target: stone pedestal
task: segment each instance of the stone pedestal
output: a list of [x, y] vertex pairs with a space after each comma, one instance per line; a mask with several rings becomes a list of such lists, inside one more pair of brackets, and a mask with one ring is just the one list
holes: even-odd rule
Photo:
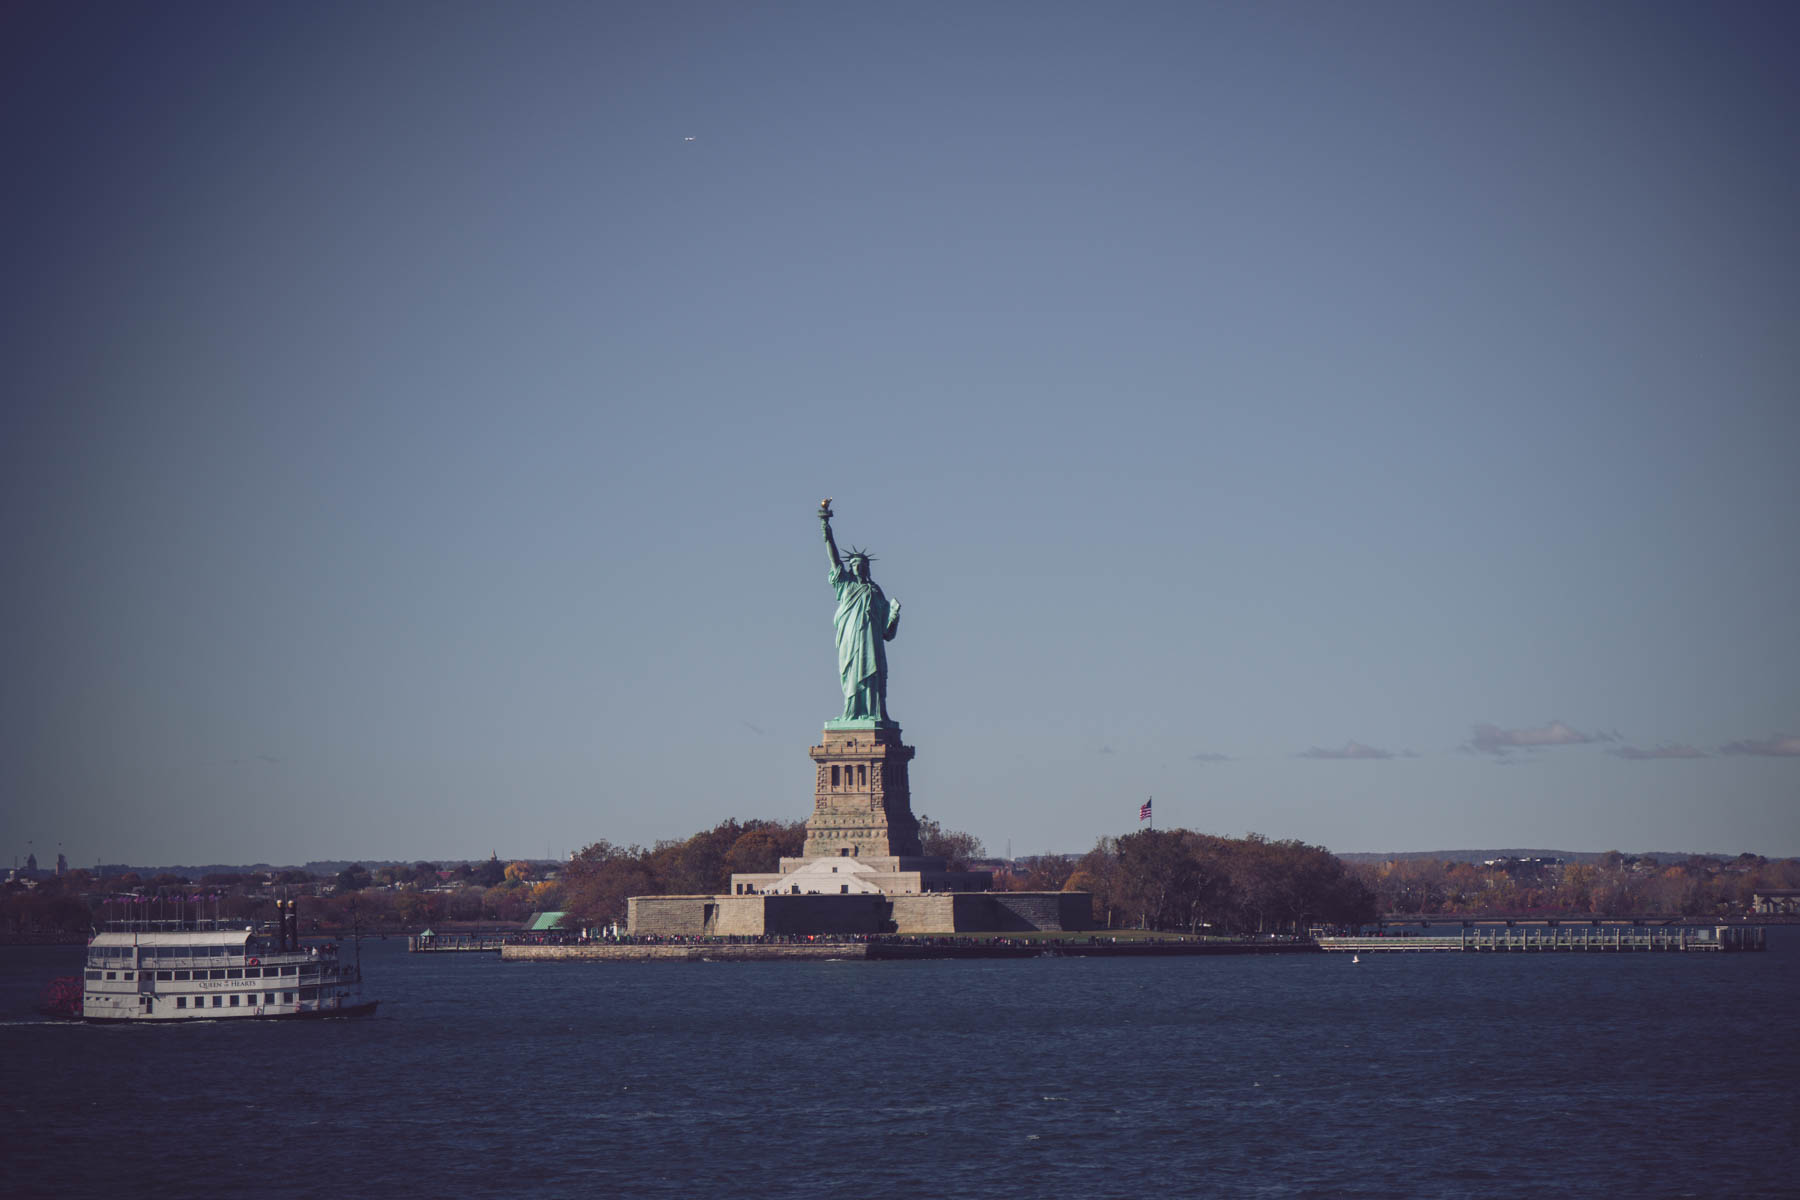
[[911, 810], [907, 766], [915, 751], [902, 743], [900, 727], [891, 721], [836, 721], [826, 724], [821, 743], [808, 750], [816, 765], [815, 807], [808, 821], [803, 858], [842, 857], [896, 858], [921, 856], [917, 822]]
[[801, 858], [782, 857], [778, 872], [734, 873], [729, 894], [630, 897], [628, 926], [633, 934], [696, 936], [756, 936], [818, 933], [899, 934], [1086, 928], [1089, 900], [1085, 893], [995, 893], [990, 871], [950, 871], [944, 857], [924, 857], [910, 798], [908, 765], [914, 754], [895, 722], [869, 720], [834, 720], [826, 724], [821, 742], [808, 750], [816, 765], [815, 801]]

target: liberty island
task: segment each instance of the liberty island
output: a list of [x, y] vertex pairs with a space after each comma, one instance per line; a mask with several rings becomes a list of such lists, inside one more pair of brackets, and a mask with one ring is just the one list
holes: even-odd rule
[[1091, 924], [1090, 896], [1083, 892], [995, 892], [991, 872], [952, 870], [946, 859], [924, 854], [911, 801], [909, 766], [916, 754], [889, 713], [887, 644], [897, 635], [901, 607], [872, 579], [869, 551], [855, 547], [842, 554], [833, 531], [830, 497], [817, 509], [834, 597], [833, 631], [843, 708], [823, 725], [821, 740], [807, 750], [815, 765], [815, 791], [801, 856], [782, 858], [774, 872], [732, 874], [729, 893], [716, 895], [636, 896], [628, 900], [628, 927], [631, 935], [694, 936], [996, 932], [1087, 929]]

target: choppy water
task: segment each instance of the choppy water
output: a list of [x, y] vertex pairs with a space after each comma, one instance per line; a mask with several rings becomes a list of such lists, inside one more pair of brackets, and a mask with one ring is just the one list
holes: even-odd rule
[[1405, 955], [1094, 961], [716, 964], [503, 964], [493, 955], [405, 955], [402, 941], [364, 943], [365, 968], [384, 1004], [376, 1019], [329, 1023], [98, 1027], [40, 1022], [27, 1015], [37, 985], [76, 966], [80, 950], [0, 949], [0, 1063], [4, 1063], [4, 1189], [9, 1195], [210, 1196], [1030, 1196], [1794, 1196], [1800, 1174], [1799, 930], [1779, 930], [1765, 955], [1505, 956]]

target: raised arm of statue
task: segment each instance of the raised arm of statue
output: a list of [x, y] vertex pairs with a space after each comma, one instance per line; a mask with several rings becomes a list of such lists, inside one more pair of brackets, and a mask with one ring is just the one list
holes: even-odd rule
[[820, 504], [819, 512], [824, 540], [827, 548], [831, 566], [834, 571], [841, 571], [843, 567], [830, 524], [832, 513], [830, 508], [831, 498], [827, 497]]

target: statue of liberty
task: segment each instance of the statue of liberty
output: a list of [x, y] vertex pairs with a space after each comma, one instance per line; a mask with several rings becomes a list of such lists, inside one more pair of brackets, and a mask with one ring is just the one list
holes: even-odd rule
[[870, 576], [869, 565], [873, 558], [865, 551], [852, 547], [847, 562], [840, 558], [831, 527], [830, 497], [821, 502], [819, 515], [830, 560], [830, 580], [838, 603], [834, 619], [839, 672], [845, 703], [841, 720], [887, 722], [886, 701], [887, 672], [885, 643], [896, 636], [900, 610], [900, 602], [889, 600]]

